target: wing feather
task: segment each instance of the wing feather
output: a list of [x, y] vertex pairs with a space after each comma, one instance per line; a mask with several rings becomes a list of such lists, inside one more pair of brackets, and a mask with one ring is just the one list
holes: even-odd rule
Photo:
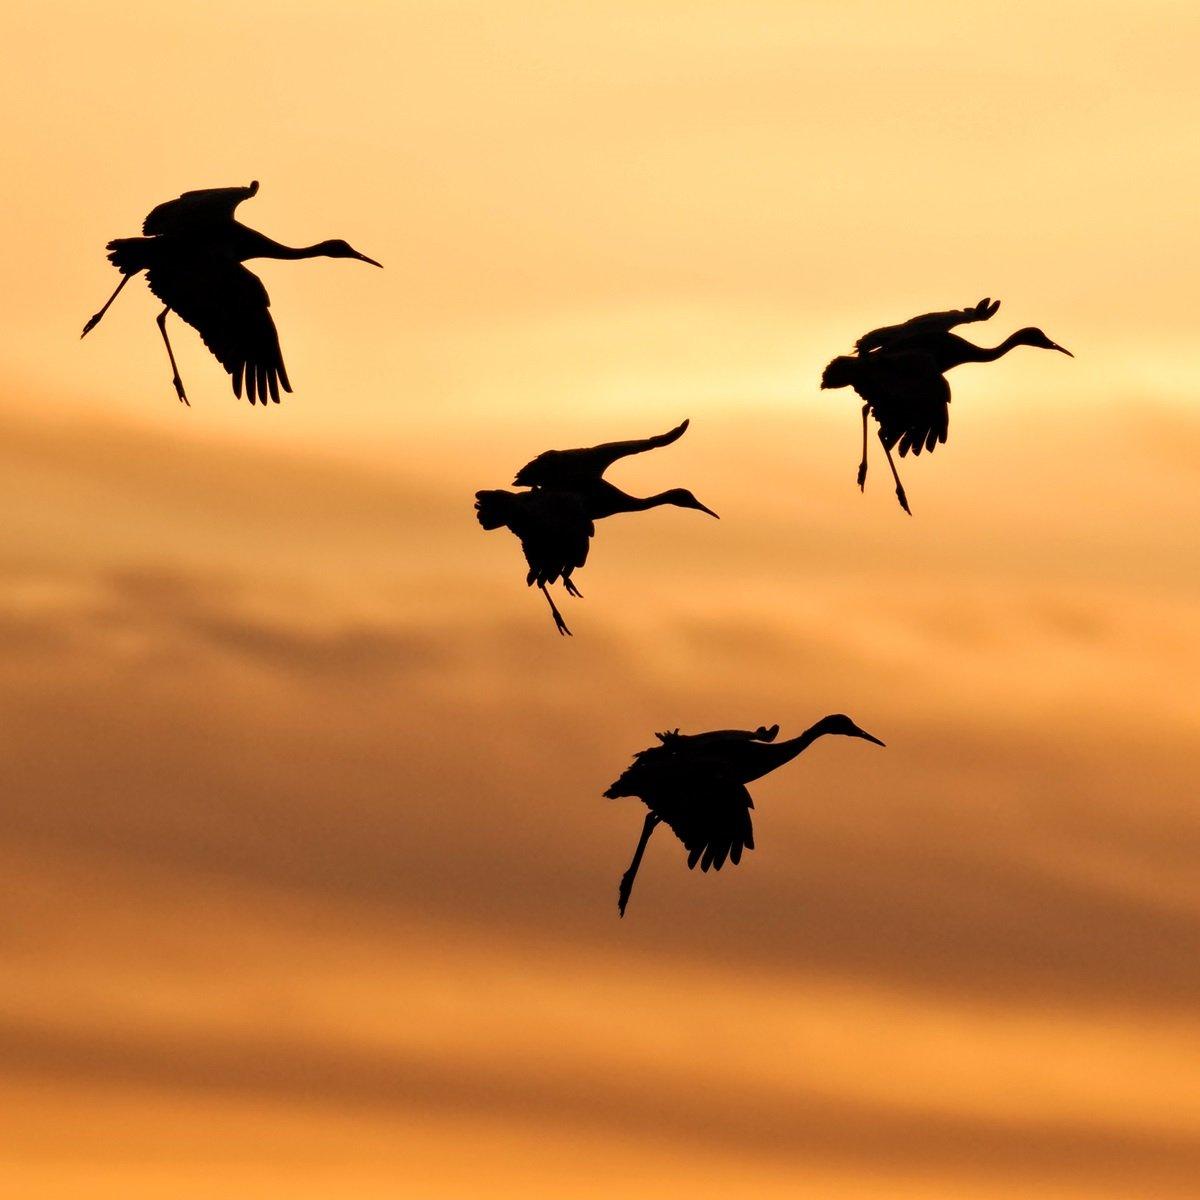
[[253, 180], [248, 186], [193, 190], [184, 193], [177, 198], [158, 205], [146, 217], [143, 224], [143, 234], [150, 236], [192, 233], [214, 225], [232, 221], [238, 205], [256, 194], [260, 184]]
[[914, 337], [947, 332], [958, 325], [990, 319], [999, 308], [1000, 302], [985, 298], [974, 306], [964, 309], [929, 313], [914, 317], [902, 323], [873, 330], [859, 338], [854, 347], [860, 355], [878, 351], [888, 351], [901, 348], [906, 341]]
[[529, 569], [526, 582], [542, 584], [569, 578], [573, 571], [585, 565], [595, 527], [580, 498], [575, 493], [538, 488], [525, 493], [491, 492], [477, 493], [477, 511], [484, 505], [488, 510], [486, 528], [493, 522], [507, 526], [519, 538]]
[[938, 443], [945, 443], [948, 438], [950, 387], [931, 357], [923, 353], [901, 352], [870, 355], [864, 364], [864, 373], [854, 387], [868, 404], [879, 423], [884, 444], [890, 449], [898, 445], [901, 456], [918, 455], [924, 450], [932, 451]]
[[277, 330], [269, 312], [270, 300], [262, 282], [241, 264], [227, 259], [199, 255], [182, 257], [176, 255], [152, 265], [146, 274], [151, 291], [197, 331], [208, 348], [229, 373], [235, 395], [241, 397], [243, 379], [248, 401], [268, 403], [268, 395], [278, 403], [279, 388], [291, 391], [280, 348]]
[[662, 745], [642, 752], [605, 794], [609, 796], [636, 795], [671, 828], [687, 850], [689, 870], [699, 864], [704, 871], [721, 869], [726, 862], [739, 863], [744, 850], [754, 849], [751, 810], [754, 804], [747, 788], [732, 775], [719, 757], [693, 751], [678, 751]]
[[666, 433], [646, 438], [606, 443], [594, 447], [565, 450], [552, 450], [544, 452], [521, 468], [514, 480], [515, 486], [567, 486], [599, 479], [607, 468], [620, 458], [644, 452], [671, 444], [680, 438], [689, 426], [689, 420], [684, 420], [681, 424]]

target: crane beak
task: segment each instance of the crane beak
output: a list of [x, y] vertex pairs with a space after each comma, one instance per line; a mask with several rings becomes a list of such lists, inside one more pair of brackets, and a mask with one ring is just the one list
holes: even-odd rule
[[1075, 357], [1068, 349], [1052, 342], [1049, 348], [1063, 353], [1070, 357]]
[[860, 728], [856, 727], [857, 731], [856, 736], [882, 747], [886, 747], [886, 743], [870, 734]]
[[718, 514], [697, 500], [696, 505], [697, 509], [717, 519], [720, 519]]
[[356, 251], [354, 253], [354, 257], [369, 264], [373, 265], [381, 269], [383, 265], [377, 261]]

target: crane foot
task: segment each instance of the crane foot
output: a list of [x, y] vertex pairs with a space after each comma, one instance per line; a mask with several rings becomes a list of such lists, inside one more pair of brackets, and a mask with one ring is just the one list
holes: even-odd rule
[[898, 486], [896, 492], [898, 500], [901, 506], [906, 513], [911, 516], [912, 513], [908, 503], [904, 489]]
[[190, 407], [190, 403], [187, 399], [181, 379], [176, 374], [172, 381], [179, 400], [186, 406]]
[[99, 322], [103, 313], [96, 313], [86, 323], [80, 335], [81, 339], [87, 335]]
[[865, 482], [867, 475], [867, 465], [864, 461], [858, 468], [857, 483], [861, 491], [865, 491]]

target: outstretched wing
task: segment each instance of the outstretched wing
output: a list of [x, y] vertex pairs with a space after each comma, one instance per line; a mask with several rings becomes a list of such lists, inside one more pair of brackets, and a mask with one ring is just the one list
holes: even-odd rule
[[258, 181], [252, 181], [249, 186], [195, 190], [184, 193], [179, 197], [156, 206], [147, 216], [143, 224], [143, 234], [150, 236], [187, 233], [232, 221], [237, 206], [243, 201], [255, 195], [259, 187]]
[[684, 420], [681, 424], [666, 433], [648, 438], [607, 443], [589, 448], [546, 451], [527, 464], [517, 474], [513, 483], [518, 486], [567, 486], [597, 479], [618, 459], [668, 445], [679, 439], [688, 428], [689, 420]]
[[745, 849], [755, 849], [750, 811], [754, 805], [747, 788], [730, 774], [719, 758], [694, 753], [676, 754], [664, 746], [641, 752], [635, 761], [605, 793], [608, 797], [637, 796], [672, 829], [687, 850], [689, 870], [700, 864], [702, 870], [721, 869], [727, 859], [737, 865]]
[[889, 351], [903, 348], [903, 343], [913, 337], [946, 332], [958, 325], [990, 319], [999, 308], [1000, 302], [985, 298], [976, 305], [965, 309], [931, 313], [912, 318], [903, 323], [874, 330], [860, 337], [855, 344], [856, 351], [861, 355], [876, 351]]
[[235, 395], [241, 398], [243, 376], [248, 400], [279, 401], [279, 390], [292, 391], [282, 358], [277, 331], [269, 311], [269, 298], [263, 283], [244, 266], [230, 260], [207, 256], [172, 257], [150, 267], [147, 273], [150, 290], [198, 332], [208, 348], [230, 374]]
[[888, 353], [871, 359], [872, 368], [855, 388], [870, 403], [872, 412], [880, 425], [881, 437], [889, 450], [898, 444], [901, 457], [912, 451], [917, 456], [924, 450], [932, 451], [938, 443], [945, 443], [948, 437], [950, 386], [929, 355], [916, 353]]

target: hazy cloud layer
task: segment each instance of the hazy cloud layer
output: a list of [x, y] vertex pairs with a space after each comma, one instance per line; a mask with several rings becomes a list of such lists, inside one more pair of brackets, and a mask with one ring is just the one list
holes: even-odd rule
[[[606, 527], [569, 643], [556, 639], [540, 603], [522, 587], [516, 546], [483, 538], [452, 488], [216, 446], [183, 450], [185, 473], [223, 472], [222, 495], [245, 497], [243, 527], [231, 535], [224, 510], [205, 519], [155, 462], [161, 446], [126, 429], [46, 432], [10, 421], [34, 508], [10, 521], [0, 573], [3, 841], [17, 920], [3, 937], [9, 978], [0, 1044], [7, 1071], [42, 1088], [167, 1092], [200, 1107], [214, 1094], [276, 1120], [313, 1103], [392, 1123], [502, 1121], [518, 1141], [536, 1128], [624, 1145], [643, 1134], [729, 1163], [753, 1160], [775, 1182], [808, 1168], [843, 1173], [883, 1160], [902, 1175], [980, 1183], [1156, 1181], [1167, 1192], [1196, 1171], [1196, 1114], [1177, 1067], [1196, 1048], [1200, 901], [1193, 868], [1200, 841], [1189, 785], [1197, 631], [1191, 581], [1168, 550], [1139, 549], [1156, 568], [1151, 584], [1057, 548], [1053, 527], [990, 567], [964, 540], [943, 568], [918, 546], [911, 571], [872, 589], [876, 543], [858, 564], [806, 553], [807, 515], [760, 512], [698, 529], [684, 520]], [[669, 839], [654, 842], [628, 919], [615, 920], [615, 887], [640, 823], [634, 809], [599, 794], [656, 727], [780, 721], [791, 729], [838, 709], [850, 711], [890, 747], [827, 742], [757, 788], [759, 847], [737, 871], [691, 875]], [[158, 496], [137, 544], [127, 530], [76, 549], [36, 535], [48, 513], [71, 514], [80, 478], [110, 500]], [[189, 509], [203, 531], [177, 557], [168, 552]], [[254, 501], [286, 486], [288, 503], [261, 520]]]

